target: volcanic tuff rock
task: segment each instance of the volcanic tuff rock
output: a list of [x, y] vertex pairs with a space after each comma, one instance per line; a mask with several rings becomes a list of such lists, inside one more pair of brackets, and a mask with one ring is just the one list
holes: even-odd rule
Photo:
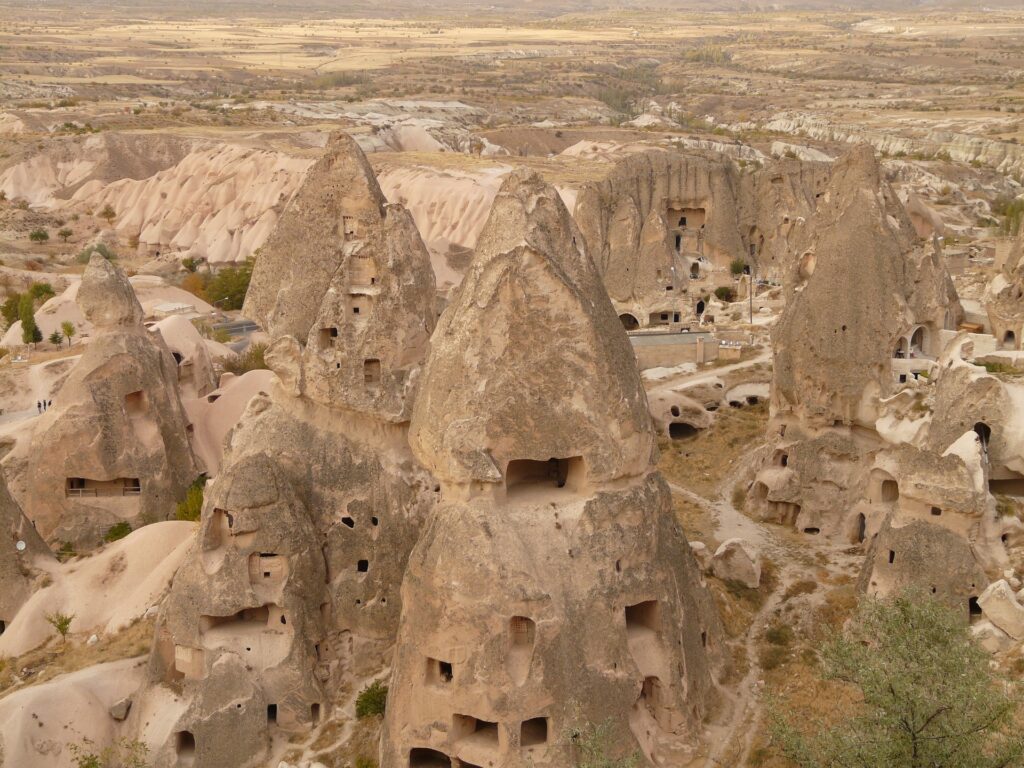
[[654, 436], [642, 388], [625, 339], [577, 230], [555, 191], [537, 177], [518, 172], [506, 179], [479, 241], [475, 259], [435, 334], [412, 424], [411, 441], [416, 454], [441, 480], [442, 496], [412, 554], [402, 589], [402, 615], [382, 745], [383, 768], [447, 763], [452, 757], [471, 765], [564, 766], [571, 759], [560, 733], [610, 720], [617, 745], [630, 750], [636, 740], [649, 758], [670, 763], [689, 756], [714, 695], [712, 667], [720, 661], [720, 626], [690, 549], [673, 515], [668, 487], [653, 467]]
[[939, 330], [955, 323], [961, 313], [953, 285], [941, 262], [941, 254], [930, 248], [915, 248], [916, 234], [892, 188], [882, 179], [880, 169], [870, 149], [861, 146], [839, 160], [814, 216], [793, 234], [800, 255], [788, 274], [786, 308], [771, 335], [775, 357], [772, 402], [776, 414], [789, 414], [807, 424], [823, 426], [836, 422], [875, 425], [878, 399], [893, 392], [892, 357], [899, 340], [917, 326], [924, 326], [924, 352], [935, 356]]
[[632, 351], [611, 307], [576, 226], [555, 191], [522, 174], [512, 174], [504, 184], [478, 242], [475, 259], [431, 340], [433, 359], [444, 356], [444, 365], [434, 364], [426, 370], [414, 414], [410, 441], [420, 461], [447, 484], [501, 483], [508, 461], [525, 459], [543, 461], [553, 457], [581, 457], [590, 481], [607, 481], [646, 473], [655, 447], [646, 400], [639, 383]]
[[68, 541], [80, 546], [94, 546], [111, 526], [123, 520], [133, 526], [168, 518], [199, 471], [187, 439], [187, 420], [176, 389], [177, 374], [175, 362], [159, 335], [149, 332], [142, 323], [143, 312], [125, 275], [102, 256], [94, 255], [86, 270], [78, 294], [79, 307], [94, 327], [92, 339], [69, 375], [51, 409], [42, 415], [36, 427], [35, 445], [29, 461], [26, 506], [41, 535], [50, 540]]
[[[241, 765], [267, 759], [268, 728], [305, 732], [387, 665], [398, 627], [401, 580], [422, 522], [435, 502], [435, 480], [412, 459], [406, 425], [434, 317], [434, 285], [427, 252], [401, 206], [382, 208], [379, 191], [359, 148], [347, 138], [334, 141], [285, 216], [272, 242], [291, 242], [291, 252], [312, 253], [319, 268], [297, 287], [275, 281], [273, 248], [255, 267], [262, 284], [252, 301], [272, 336], [266, 358], [279, 377], [252, 398], [229, 439], [221, 473], [208, 485], [198, 546], [180, 572], [162, 613], [148, 681], [138, 694], [145, 705], [131, 710], [138, 730], [163, 768], [189, 758], [197, 768]], [[167, 680], [181, 687], [182, 695], [171, 702], [165, 693]], [[322, 216], [303, 228], [300, 211]], [[225, 740], [224, 732], [238, 733], [242, 738]]]
[[686, 298], [688, 280], [701, 277], [709, 264], [726, 269], [735, 258], [748, 262], [759, 277], [782, 277], [793, 258], [789, 237], [797, 223], [810, 217], [829, 177], [829, 164], [792, 161], [771, 162], [763, 169], [742, 169], [727, 157], [709, 153], [693, 154], [671, 151], [650, 151], [630, 156], [618, 163], [606, 179], [586, 185], [578, 195], [574, 214], [617, 312], [634, 314], [641, 325], [647, 325], [649, 313], [681, 308], [681, 303], [696, 303], [697, 297]]
[[987, 287], [984, 299], [986, 309], [993, 333], [1005, 349], [1020, 350], [1024, 331], [1024, 230], [1014, 243], [1010, 254], [1003, 268], [992, 280]]
[[0, 584], [4, 585], [0, 593], [0, 635], [12, 619], [20, 607], [32, 593], [33, 564], [37, 557], [52, 557], [50, 551], [8, 491], [5, 481], [0, 472]]

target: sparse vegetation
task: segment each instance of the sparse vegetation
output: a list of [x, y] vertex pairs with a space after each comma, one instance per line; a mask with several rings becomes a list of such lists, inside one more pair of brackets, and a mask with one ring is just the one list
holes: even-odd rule
[[47, 242], [50, 238], [48, 231], [44, 229], [34, 229], [29, 234], [29, 239], [33, 242], [39, 244]]
[[117, 740], [114, 744], [95, 751], [98, 747], [90, 740], [86, 739], [80, 744], [70, 744], [70, 750], [76, 768], [147, 768], [148, 746], [139, 741], [125, 738]]
[[81, 251], [76, 258], [77, 262], [81, 264], [87, 264], [94, 253], [98, 254], [108, 260], [114, 260], [117, 258], [115, 253], [102, 243], [98, 243], [89, 246]]
[[132, 532], [132, 526], [126, 521], [122, 521], [109, 528], [104, 537], [104, 541], [108, 543], [112, 543], [124, 538]]
[[735, 292], [733, 288], [729, 286], [719, 286], [714, 291], [714, 295], [721, 301], [728, 303], [734, 301], [735, 297]]
[[238, 375], [242, 375], [252, 370], [265, 369], [269, 368], [265, 360], [266, 344], [260, 343], [251, 344], [245, 351], [233, 358], [228, 358], [222, 362], [224, 371]]
[[568, 736], [576, 754], [576, 768], [638, 768], [641, 764], [641, 755], [636, 752], [622, 754], [616, 747], [622, 741], [616, 732], [615, 724], [610, 720], [597, 724], [589, 724], [571, 731]]
[[46, 620], [60, 636], [62, 643], [65, 642], [76, 614], [66, 614], [58, 611], [45, 616]]

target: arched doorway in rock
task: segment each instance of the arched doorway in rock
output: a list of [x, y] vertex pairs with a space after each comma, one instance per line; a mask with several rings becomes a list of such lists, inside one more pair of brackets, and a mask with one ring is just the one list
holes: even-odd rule
[[705, 308], [705, 304], [704, 300], [699, 300], [696, 305], [695, 313], [699, 317], [704, 314]]
[[973, 430], [978, 436], [983, 450], [987, 452], [991, 438], [991, 429], [985, 422], [979, 422], [974, 425]]
[[925, 326], [920, 326], [912, 332], [909, 345], [912, 353], [917, 356], [923, 355], [926, 351], [925, 347], [927, 339]]
[[699, 279], [700, 275], [700, 267], [699, 263], [695, 261], [691, 264], [690, 269], [690, 279]]
[[1016, 336], [1013, 330], [1009, 330], [1004, 333], [1002, 344], [1002, 349], [1014, 349], [1016, 344]]
[[624, 313], [618, 316], [625, 330], [629, 331], [639, 329], [639, 323], [636, 317], [628, 313]]

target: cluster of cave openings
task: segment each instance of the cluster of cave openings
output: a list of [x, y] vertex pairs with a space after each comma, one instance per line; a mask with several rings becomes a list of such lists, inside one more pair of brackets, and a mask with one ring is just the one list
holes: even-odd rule
[[452, 733], [454, 740], [458, 742], [461, 747], [470, 747], [477, 750], [497, 753], [499, 746], [499, 732], [498, 723], [482, 720], [469, 715], [455, 714], [453, 718]]
[[508, 461], [505, 473], [505, 485], [507, 493], [512, 494], [533, 489], [554, 489], [577, 490], [582, 486], [585, 475], [585, 467], [582, 457], [573, 457], [569, 458], [553, 458], [543, 461], [525, 459]]
[[272, 553], [253, 553], [249, 555], [248, 571], [251, 585], [255, 587], [276, 587], [284, 582], [288, 572], [288, 562], [286, 557]]
[[452, 768], [452, 761], [448, 756], [439, 751], [427, 748], [414, 748], [410, 750], [409, 759], [409, 768]]
[[175, 734], [175, 747], [178, 766], [190, 766], [194, 765], [196, 756], [196, 741], [194, 735], [188, 731], [180, 731]]
[[125, 410], [129, 416], [138, 416], [145, 415], [148, 411], [148, 397], [145, 391], [139, 390], [125, 395]]
[[379, 359], [366, 359], [364, 362], [364, 383], [367, 388], [374, 389], [379, 388], [381, 381], [381, 363]]
[[623, 327], [626, 331], [633, 331], [639, 329], [639, 322], [636, 317], [628, 313], [624, 313], [619, 315], [620, 322], [622, 323]]
[[319, 344], [321, 349], [327, 349], [333, 347], [335, 344], [339, 334], [337, 327], [326, 327], [319, 330]]
[[377, 280], [377, 269], [375, 261], [372, 257], [364, 256], [355, 256], [351, 259], [350, 266], [351, 282], [352, 286], [368, 287], [376, 284]]
[[548, 719], [544, 717], [537, 717], [522, 722], [520, 732], [520, 746], [527, 749], [547, 745], [549, 728], [548, 723]]
[[446, 686], [452, 682], [454, 673], [453, 663], [429, 657], [427, 658], [426, 679], [428, 684], [442, 686]]
[[118, 478], [110, 480], [96, 480], [79, 477], [68, 477], [66, 481], [65, 491], [67, 497], [100, 497], [137, 496], [141, 495], [141, 483], [139, 478]]

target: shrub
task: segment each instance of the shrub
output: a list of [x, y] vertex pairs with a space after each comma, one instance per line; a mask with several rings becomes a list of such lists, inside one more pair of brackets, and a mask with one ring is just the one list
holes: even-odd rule
[[66, 227], [59, 229], [58, 234], [62, 241], [66, 243], [69, 238], [73, 235], [73, 231]]
[[744, 274], [744, 270], [748, 267], [746, 261], [741, 258], [736, 258], [731, 261], [730, 266], [730, 272], [733, 276], [737, 276]]
[[71, 625], [75, 617], [75, 614], [65, 614], [59, 611], [45, 615], [46, 621], [50, 624], [61, 637], [62, 643], [66, 641], [66, 638], [70, 630]]
[[62, 333], [58, 330], [55, 330], [49, 335], [48, 340], [52, 345], [57, 346], [62, 346], [64, 338]]
[[183, 268], [185, 269], [190, 273], [196, 272], [200, 262], [196, 259], [191, 257], [185, 257], [181, 263]]
[[356, 714], [359, 719], [384, 714], [386, 709], [386, 703], [388, 687], [380, 681], [375, 681], [360, 692], [356, 701]]
[[208, 299], [206, 291], [207, 277], [201, 274], [193, 272], [190, 272], [183, 277], [180, 283], [180, 287], [185, 290], [203, 300], [207, 301]]
[[9, 327], [19, 320], [21, 294], [15, 293], [8, 297], [0, 307], [0, 314], [6, 322], [7, 327]]
[[104, 540], [109, 543], [115, 542], [126, 537], [126, 536], [132, 532], [131, 525], [126, 521], [121, 521], [110, 528], [105, 535]]
[[41, 244], [49, 240], [49, 234], [47, 230], [43, 229], [34, 229], [29, 234], [29, 239], [33, 242]]
[[245, 351], [233, 358], [229, 358], [222, 363], [224, 371], [237, 375], [241, 375], [251, 370], [266, 369], [270, 368], [265, 361], [266, 344], [256, 343], [249, 346]]
[[356, 757], [355, 768], [378, 768], [377, 762], [371, 758], [363, 756]]
[[99, 212], [98, 216], [107, 220], [109, 226], [116, 217], [116, 212], [109, 203], [104, 206], [104, 208]]
[[735, 297], [735, 291], [730, 286], [721, 286], [715, 289], [714, 294], [718, 299], [724, 302], [732, 302]]
[[184, 499], [177, 504], [176, 515], [176, 520], [196, 522], [200, 519], [204, 500], [204, 491], [207, 478], [205, 475], [200, 475], [192, 484], [187, 491]]

